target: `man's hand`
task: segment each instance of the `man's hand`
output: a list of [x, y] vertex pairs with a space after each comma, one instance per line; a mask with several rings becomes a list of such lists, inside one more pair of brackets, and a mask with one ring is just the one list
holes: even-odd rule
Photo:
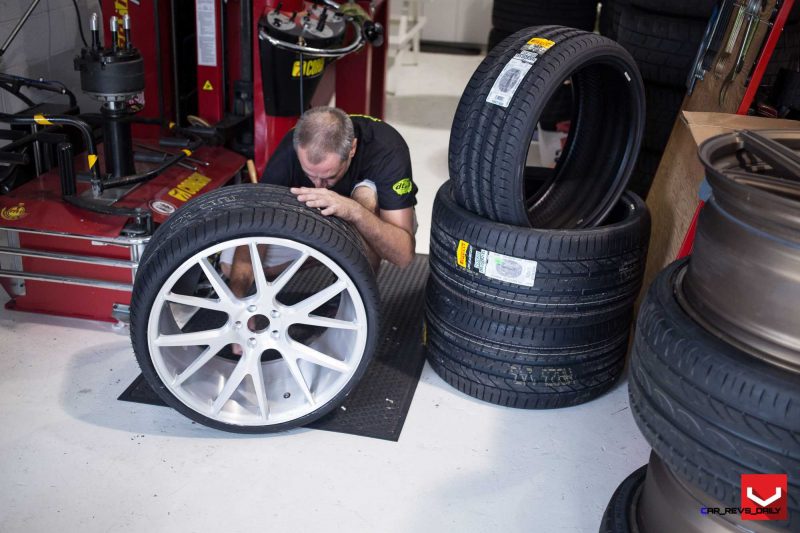
[[322, 188], [294, 187], [289, 191], [296, 196], [299, 201], [305, 203], [309, 208], [318, 208], [323, 216], [336, 216], [350, 222], [355, 222], [359, 211], [364, 209], [359, 203], [349, 198], [343, 196], [331, 190]]

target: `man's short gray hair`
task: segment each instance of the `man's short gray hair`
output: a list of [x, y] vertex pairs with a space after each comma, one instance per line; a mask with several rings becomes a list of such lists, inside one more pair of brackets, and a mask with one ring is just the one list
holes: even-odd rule
[[333, 153], [337, 154], [343, 162], [349, 157], [354, 137], [354, 129], [352, 121], [348, 115], [340, 109], [333, 107], [320, 106], [308, 110], [300, 117], [294, 131], [293, 144], [295, 151], [300, 147], [307, 151], [308, 158], [312, 164], [317, 164], [323, 161], [326, 155]]

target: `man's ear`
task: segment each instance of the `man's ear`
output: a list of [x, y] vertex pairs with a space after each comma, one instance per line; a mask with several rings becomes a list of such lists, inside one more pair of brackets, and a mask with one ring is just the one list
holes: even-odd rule
[[356, 151], [358, 139], [356, 138], [354, 138], [352, 142], [351, 148], [349, 156], [350, 158], [354, 157]]

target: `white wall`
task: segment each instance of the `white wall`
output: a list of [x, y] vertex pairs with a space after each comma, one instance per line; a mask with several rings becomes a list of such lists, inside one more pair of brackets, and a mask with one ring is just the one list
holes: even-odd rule
[[[73, 57], [79, 53], [82, 44], [78, 30], [76, 14], [71, 0], [42, 0], [4, 55], [0, 59], [0, 72], [32, 78], [41, 78], [62, 81], [77, 95], [82, 111], [90, 111], [97, 108], [97, 104], [80, 93], [78, 73], [73, 69]], [[0, 0], [0, 45], [4, 42], [30, 4], [31, 0]], [[78, 0], [85, 36], [89, 39], [89, 16], [92, 11], [100, 12], [99, 0]], [[14, 113], [26, 107], [21, 101], [0, 89], [0, 111]], [[54, 99], [65, 101], [62, 97], [29, 89], [26, 93], [35, 102]]]
[[[423, 14], [427, 17], [427, 22], [422, 34], [422, 40], [440, 41], [458, 43], [485, 44], [491, 27], [491, 16], [492, 0], [419, 0]], [[390, 0], [391, 13], [398, 16], [403, 10], [404, 0]]]

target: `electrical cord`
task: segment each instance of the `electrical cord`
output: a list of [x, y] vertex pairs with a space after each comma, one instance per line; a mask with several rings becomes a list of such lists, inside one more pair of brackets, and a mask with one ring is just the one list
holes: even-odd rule
[[87, 43], [82, 25], [82, 21], [80, 12], [76, 0], [72, 0], [73, 6], [74, 6], [77, 18], [79, 32], [80, 32], [81, 39], [84, 45], [84, 47], [89, 48], [88, 41]]

